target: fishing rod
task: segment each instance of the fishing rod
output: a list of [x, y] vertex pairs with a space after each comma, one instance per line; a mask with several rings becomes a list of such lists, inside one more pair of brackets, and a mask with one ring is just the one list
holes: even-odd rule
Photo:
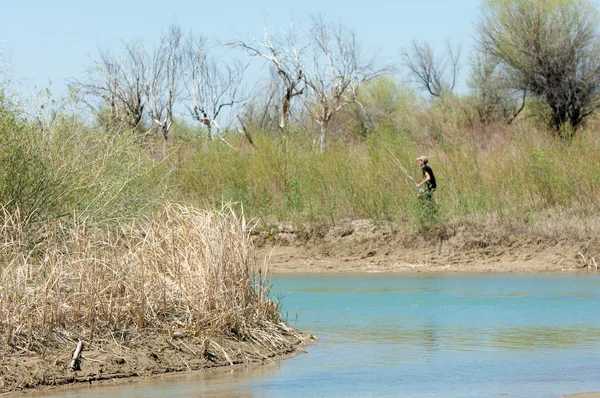
[[404, 173], [415, 185], [421, 192], [422, 188], [423, 187], [419, 187], [419, 186], [412, 176], [410, 175], [406, 169], [402, 164], [398, 158], [394, 155], [392, 151], [388, 149], [388, 151], [394, 160], [397, 165]]

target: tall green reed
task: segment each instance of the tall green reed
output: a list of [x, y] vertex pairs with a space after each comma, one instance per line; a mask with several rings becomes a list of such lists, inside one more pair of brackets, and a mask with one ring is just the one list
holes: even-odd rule
[[312, 149], [309, 138], [301, 134], [282, 137], [265, 134], [256, 137], [256, 147], [235, 152], [217, 143], [198, 149], [188, 147], [174, 176], [186, 199], [216, 202], [229, 200], [242, 202], [249, 214], [273, 221], [318, 222], [334, 223], [341, 219], [366, 218], [415, 223], [419, 217], [415, 213], [417, 194], [414, 185], [396, 165], [392, 156], [396, 157], [416, 180], [422, 179], [415, 157], [426, 154], [438, 180], [438, 189], [435, 196], [443, 220], [449, 221], [491, 214], [507, 219], [554, 208], [578, 207], [584, 209], [598, 206], [600, 168], [592, 166], [600, 163], [599, 146], [593, 132], [583, 132], [568, 143], [559, 141], [531, 126], [502, 127], [496, 138], [475, 139], [471, 136], [452, 136], [443, 144], [433, 142], [427, 137], [415, 138], [414, 133], [407, 135], [387, 130], [377, 131], [360, 140], [334, 142], [324, 154]]

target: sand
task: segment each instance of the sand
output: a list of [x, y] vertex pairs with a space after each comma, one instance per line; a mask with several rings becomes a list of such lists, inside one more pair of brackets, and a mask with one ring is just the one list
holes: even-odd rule
[[388, 225], [375, 225], [365, 220], [357, 220], [341, 224], [323, 231], [306, 233], [288, 225], [280, 225], [274, 230], [259, 232], [255, 238], [260, 259], [269, 258], [274, 273], [303, 272], [400, 272], [507, 273], [511, 272], [528, 273], [596, 272], [600, 254], [600, 246], [598, 237], [583, 238], [569, 235], [564, 236], [535, 234], [526, 231], [520, 234], [500, 229], [484, 229], [480, 227], [464, 226], [431, 230], [419, 233], [407, 232]]

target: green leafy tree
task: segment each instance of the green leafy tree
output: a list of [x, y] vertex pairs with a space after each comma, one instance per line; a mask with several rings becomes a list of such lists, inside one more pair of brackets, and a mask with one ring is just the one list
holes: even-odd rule
[[499, 60], [484, 54], [479, 54], [474, 60], [468, 83], [470, 89], [474, 100], [473, 106], [481, 123], [486, 124], [502, 121], [511, 124], [524, 108], [527, 95], [527, 88], [515, 89], [511, 87], [511, 82], [504, 70], [501, 66]]
[[598, 12], [588, 0], [486, 0], [483, 5], [477, 31], [480, 50], [485, 54], [497, 59], [513, 89], [527, 90], [531, 95], [542, 98], [550, 110], [552, 126], [563, 136], [569, 136], [600, 104], [596, 99], [600, 86], [600, 39], [598, 31], [599, 23]]
[[390, 126], [395, 131], [399, 130], [406, 125], [408, 120], [414, 117], [417, 113], [421, 105], [418, 100], [416, 93], [408, 86], [397, 81], [394, 77], [388, 76], [381, 76], [363, 85], [360, 90], [357, 99], [365, 119], [364, 123], [366, 131], [377, 131]]

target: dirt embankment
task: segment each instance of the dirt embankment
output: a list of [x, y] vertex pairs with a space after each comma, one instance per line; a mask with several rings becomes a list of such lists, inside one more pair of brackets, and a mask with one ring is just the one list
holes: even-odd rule
[[172, 337], [158, 335], [139, 338], [125, 346], [116, 341], [97, 343], [90, 347], [84, 346], [77, 371], [71, 368], [73, 353], [76, 347], [59, 349], [51, 348], [41, 356], [23, 349], [3, 354], [0, 358], [0, 395], [34, 389], [45, 389], [73, 384], [87, 383], [92, 384], [130, 380], [134, 377], [149, 377], [170, 373], [213, 369], [222, 367], [239, 366], [277, 360], [303, 351], [303, 347], [311, 344], [316, 340], [314, 336], [296, 331], [281, 323], [279, 326], [282, 338], [272, 342], [270, 346], [257, 344], [229, 337], [195, 337], [176, 334]]
[[300, 229], [287, 223], [261, 231], [255, 237], [261, 258], [269, 256], [274, 272], [500, 272], [595, 272], [600, 261], [600, 234], [576, 228], [557, 229], [556, 224], [541, 225], [534, 227], [509, 229], [499, 226], [469, 224], [435, 227], [419, 233], [404, 230], [389, 224], [376, 224], [366, 220], [356, 220], [340, 223], [333, 227], [317, 229], [304, 228]]

